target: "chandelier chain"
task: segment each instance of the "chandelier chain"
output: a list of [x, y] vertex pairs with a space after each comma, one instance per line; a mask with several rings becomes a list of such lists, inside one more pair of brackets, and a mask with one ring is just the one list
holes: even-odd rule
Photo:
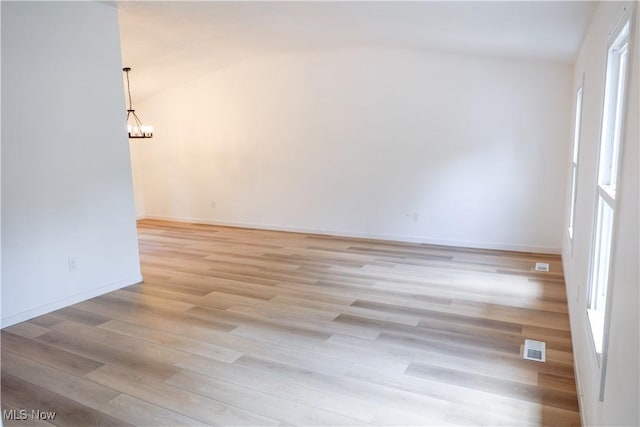
[[129, 104], [129, 109], [132, 110], [132, 100], [130, 90], [129, 75], [129, 71], [127, 70], [126, 72], [127, 88]]

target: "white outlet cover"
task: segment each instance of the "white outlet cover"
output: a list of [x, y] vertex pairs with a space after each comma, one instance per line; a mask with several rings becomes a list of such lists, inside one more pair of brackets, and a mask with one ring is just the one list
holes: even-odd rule
[[550, 268], [548, 263], [546, 263], [536, 262], [535, 267], [535, 271], [548, 272], [550, 271]]

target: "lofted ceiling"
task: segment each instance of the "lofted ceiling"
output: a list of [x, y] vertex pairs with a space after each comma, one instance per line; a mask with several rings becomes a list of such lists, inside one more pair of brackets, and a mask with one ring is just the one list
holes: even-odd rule
[[379, 46], [423, 50], [439, 50], [505, 57], [573, 62], [596, 3], [579, 1], [493, 2], [476, 1], [374, 2], [361, 1], [329, 2], [298, 1], [294, 2], [150, 1], [116, 1], [119, 12], [123, 65], [133, 68], [131, 76], [135, 99], [140, 99], [252, 56], [286, 51], [324, 49], [364, 46]]

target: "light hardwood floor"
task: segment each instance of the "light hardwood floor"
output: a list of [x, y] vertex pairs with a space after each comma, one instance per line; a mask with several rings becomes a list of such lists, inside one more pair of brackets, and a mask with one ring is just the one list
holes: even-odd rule
[[[139, 223], [140, 253], [145, 281], [2, 330], [2, 408], [56, 411], [55, 425], [532, 425], [567, 426], [580, 424], [572, 360], [572, 351], [562, 269], [559, 256], [452, 248], [145, 220]], [[547, 342], [547, 363], [523, 360], [521, 356], [525, 337]], [[533, 272], [535, 261], [550, 262], [550, 273]], [[5, 420], [5, 425], [27, 425], [23, 422]]]

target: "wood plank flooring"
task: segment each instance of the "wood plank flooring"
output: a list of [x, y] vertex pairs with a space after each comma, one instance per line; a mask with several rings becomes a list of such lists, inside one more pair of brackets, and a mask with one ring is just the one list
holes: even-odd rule
[[[558, 256], [455, 248], [144, 220], [138, 226], [144, 282], [57, 311], [2, 330], [2, 410], [56, 411], [55, 420], [27, 422], [4, 419], [5, 425], [337, 425], [500, 425], [565, 426], [580, 425], [562, 267]], [[524, 338], [546, 341], [547, 363], [522, 360]], [[550, 273], [532, 271], [535, 261], [550, 262]]]

